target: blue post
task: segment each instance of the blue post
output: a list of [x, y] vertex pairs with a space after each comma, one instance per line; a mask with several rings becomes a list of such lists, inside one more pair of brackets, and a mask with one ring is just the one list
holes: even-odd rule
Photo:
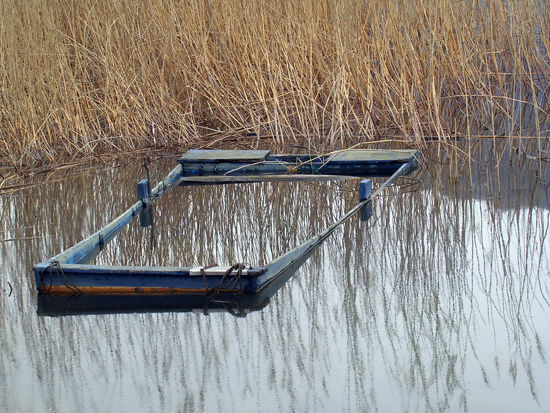
[[[372, 188], [372, 183], [370, 179], [365, 179], [360, 182], [359, 194], [360, 198], [360, 202], [367, 200], [371, 196]], [[361, 208], [361, 221], [367, 221], [372, 215], [372, 202], [369, 202]]]
[[372, 183], [370, 179], [365, 179], [360, 182], [359, 194], [360, 198], [360, 202], [364, 201], [371, 196], [372, 188]]
[[151, 195], [150, 183], [147, 179], [143, 179], [137, 184], [138, 198], [145, 203], [147, 203], [148, 202]]

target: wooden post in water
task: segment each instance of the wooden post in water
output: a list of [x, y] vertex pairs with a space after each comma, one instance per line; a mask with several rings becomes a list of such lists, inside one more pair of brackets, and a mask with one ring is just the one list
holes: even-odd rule
[[[370, 179], [365, 179], [360, 182], [359, 194], [360, 202], [364, 201], [371, 197], [372, 189], [372, 183]], [[367, 204], [362, 207], [360, 211], [361, 217], [361, 221], [365, 222], [365, 221], [369, 220], [372, 215], [373, 211], [372, 206], [372, 202], [368, 202]]]

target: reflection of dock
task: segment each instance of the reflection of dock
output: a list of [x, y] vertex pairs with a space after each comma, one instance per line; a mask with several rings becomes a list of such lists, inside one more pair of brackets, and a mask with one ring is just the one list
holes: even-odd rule
[[[332, 232], [359, 210], [365, 209], [376, 195], [396, 179], [411, 172], [417, 165], [415, 151], [350, 151], [324, 157], [285, 155], [270, 155], [268, 151], [190, 151], [180, 159], [180, 164], [151, 191], [146, 180], [137, 185], [140, 200], [106, 227], [48, 261], [34, 266], [37, 289], [46, 295], [39, 299], [41, 313], [48, 313], [47, 308], [65, 308], [68, 302], [74, 310], [79, 305], [89, 304], [88, 308], [100, 308], [107, 302], [106, 312], [115, 311], [118, 303], [121, 312], [132, 312], [134, 308], [170, 308], [174, 311], [189, 311], [188, 304], [193, 302], [193, 309], [200, 303], [217, 306], [226, 300], [216, 301], [216, 297], [237, 298], [236, 292], [242, 292], [238, 299], [252, 311], [257, 307], [262, 308], [274, 292], [271, 286], [281, 286], [311, 254]], [[339, 220], [317, 235], [263, 267], [253, 267], [241, 264], [227, 267], [176, 267], [95, 266], [87, 264], [97, 256], [108, 242], [129, 222], [138, 214], [145, 226], [150, 225], [151, 219], [143, 218], [144, 213], [152, 214], [151, 205], [158, 198], [177, 185], [224, 184], [238, 182], [256, 182], [260, 180], [296, 180], [333, 179], [365, 176], [369, 175], [391, 175], [372, 195], [367, 181], [362, 182], [359, 203]], [[102, 295], [95, 300], [91, 295]], [[51, 298], [63, 294], [64, 298]], [[179, 299], [184, 293], [186, 300]], [[151, 298], [138, 298], [147, 295]]]
[[214, 312], [229, 312], [236, 316], [245, 316], [250, 312], [259, 311], [269, 304], [270, 300], [261, 294], [233, 293], [226, 293], [217, 295], [201, 294], [133, 294], [115, 295], [77, 294], [72, 296], [41, 293], [38, 297], [38, 315], [47, 316], [61, 316], [95, 314], [143, 313], [174, 312], [199, 312], [207, 314]]

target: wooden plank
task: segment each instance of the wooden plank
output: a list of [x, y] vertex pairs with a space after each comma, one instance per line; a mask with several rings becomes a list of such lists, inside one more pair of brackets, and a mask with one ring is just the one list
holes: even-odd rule
[[409, 161], [418, 154], [416, 150], [350, 150], [341, 152], [328, 159], [328, 163], [350, 163], [381, 162], [396, 162], [405, 163]]
[[322, 175], [300, 174], [276, 175], [263, 174], [265, 175], [233, 175], [221, 176], [217, 175], [197, 176], [184, 176], [179, 179], [178, 183], [180, 186], [193, 185], [220, 184], [256, 183], [259, 182], [293, 182], [316, 181], [342, 180], [349, 179], [358, 179], [354, 176], [338, 175]]
[[[58, 267], [52, 266], [48, 263], [43, 263], [34, 265], [34, 270], [40, 275], [45, 276], [51, 271], [55, 272], [63, 270], [63, 275], [72, 275], [93, 276], [106, 275], [110, 277], [115, 276], [162, 276], [177, 277], [196, 276], [200, 275], [200, 267], [162, 267], [128, 266], [95, 265], [83, 264], [64, 264]], [[243, 269], [242, 275], [251, 277], [259, 275], [266, 271], [264, 266]], [[207, 276], [222, 276], [231, 267], [214, 267], [206, 270]], [[233, 276], [237, 274], [237, 270], [233, 270], [230, 275]], [[223, 271], [218, 270], [223, 268]]]
[[[231, 270], [230, 277], [237, 275], [237, 271], [230, 266], [218, 266], [216, 267], [206, 268], [202, 267], [194, 267], [189, 270], [189, 276], [196, 277], [202, 277], [202, 269], [204, 268], [204, 272], [206, 277], [219, 276], [224, 276], [230, 268]], [[249, 276], [248, 272], [250, 268], [243, 268], [241, 274], [244, 277]], [[257, 269], [254, 269], [257, 271], [251, 276], [258, 276]]]
[[224, 272], [217, 272], [211, 269], [206, 270], [208, 273], [204, 279], [199, 275], [191, 275], [191, 271], [198, 271], [193, 267], [149, 267], [127, 266], [102, 266], [96, 265], [62, 264], [54, 266], [48, 266], [44, 264], [39, 264], [34, 267], [37, 289], [44, 292], [56, 293], [69, 292], [82, 292], [86, 289], [98, 293], [102, 291], [106, 293], [118, 291], [137, 292], [150, 291], [165, 292], [182, 290], [179, 292], [205, 291], [217, 287], [233, 289], [242, 287], [242, 290], [253, 291], [257, 290], [257, 277], [266, 271], [266, 267], [258, 267], [248, 268], [241, 274], [240, 281], [235, 280], [238, 271], [234, 270], [226, 277], [225, 272], [231, 267], [226, 267]]
[[265, 161], [270, 152], [267, 150], [190, 150], [180, 157], [178, 161], [181, 163], [212, 163], [229, 162], [233, 163], [237, 162], [242, 163], [253, 163]]
[[[222, 159], [222, 157], [198, 157], [192, 162], [180, 162], [184, 170], [181, 177], [196, 176], [227, 175], [256, 176], [265, 175], [277, 180], [276, 175], [298, 174], [305, 177], [288, 180], [302, 180], [308, 175], [343, 175], [361, 177], [390, 176], [403, 164], [412, 160], [416, 162], [417, 150], [407, 150], [383, 151], [377, 150], [351, 150], [331, 155], [318, 157], [313, 155], [305, 155], [297, 157], [296, 155], [266, 155], [265, 159], [257, 162], [245, 161], [248, 152], [253, 153], [257, 151], [219, 151], [229, 158], [233, 153], [237, 153], [233, 159]], [[265, 178], [246, 179], [246, 182], [259, 182], [269, 180]], [[227, 180], [218, 180], [214, 183], [231, 183]], [[250, 156], [250, 160], [258, 160], [257, 156]], [[287, 180], [287, 178], [280, 178], [280, 180]], [[268, 152], [264, 151], [262, 156]]]

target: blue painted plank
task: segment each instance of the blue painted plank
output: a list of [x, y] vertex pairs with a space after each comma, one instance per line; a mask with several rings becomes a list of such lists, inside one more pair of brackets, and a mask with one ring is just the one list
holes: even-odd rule
[[184, 163], [215, 163], [228, 162], [232, 163], [237, 162], [252, 163], [264, 161], [271, 151], [265, 150], [189, 150], [179, 158], [179, 162]]

